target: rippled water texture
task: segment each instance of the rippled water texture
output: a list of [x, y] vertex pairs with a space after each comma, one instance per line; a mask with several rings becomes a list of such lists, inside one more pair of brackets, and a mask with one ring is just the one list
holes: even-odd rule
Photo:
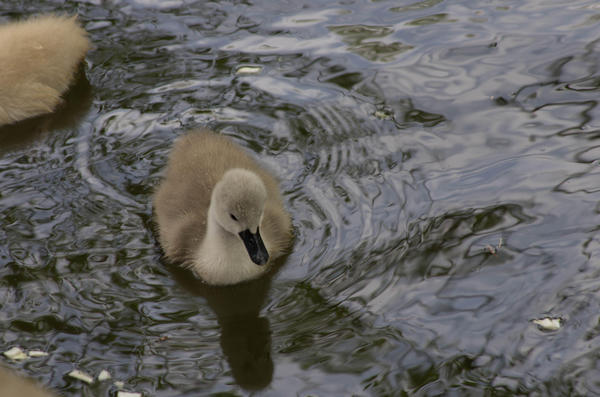
[[[298, 1], [208, 2], [180, 0], [50, 1], [8, 1], [0, 3], [0, 22], [40, 12], [76, 12], [94, 43], [85, 63], [86, 75], [64, 117], [45, 119], [21, 140], [22, 130], [2, 131], [0, 154], [0, 322], [0, 350], [16, 346], [47, 351], [50, 355], [7, 364], [68, 396], [115, 396], [115, 379], [146, 396], [186, 396], [220, 393], [246, 394], [259, 389], [263, 395], [357, 395], [538, 393], [542, 395], [600, 395], [600, 282], [599, 241], [600, 164], [599, 53], [600, 11], [597, 1], [383, 1]], [[208, 288], [163, 261], [153, 231], [151, 197], [175, 137], [196, 126], [207, 126], [232, 137], [278, 174], [296, 232], [295, 247], [274, 277], [235, 288]], [[89, 385], [66, 376], [73, 368], [95, 375], [106, 368], [114, 379]], [[545, 332], [531, 321], [545, 317], [562, 318], [560, 329]]]

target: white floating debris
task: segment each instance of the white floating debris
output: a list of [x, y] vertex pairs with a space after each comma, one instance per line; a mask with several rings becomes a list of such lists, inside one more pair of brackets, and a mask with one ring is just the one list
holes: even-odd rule
[[379, 110], [376, 110], [374, 114], [375, 117], [382, 120], [388, 120], [392, 118], [391, 115], [383, 111]]
[[487, 252], [493, 255], [494, 255], [503, 247], [504, 243], [504, 241], [502, 237], [499, 240], [497, 245], [495, 246], [489, 245], [491, 244], [486, 244], [485, 249]]
[[124, 388], [125, 384], [124, 382], [120, 381], [115, 381], [114, 384], [117, 388], [121, 389]]
[[551, 331], [558, 330], [561, 326], [561, 319], [559, 318], [546, 318], [533, 320], [533, 323], [539, 326], [541, 329]]
[[97, 379], [99, 380], [97, 381], [103, 381], [111, 379], [111, 375], [109, 371], [103, 369], [99, 374]]
[[28, 358], [27, 354], [21, 349], [18, 347], [14, 347], [2, 353], [8, 358], [14, 360], [23, 360]]
[[32, 358], [49, 356], [48, 355], [48, 353], [40, 350], [32, 350], [28, 351], [27, 355]]
[[117, 397], [142, 397], [142, 395], [141, 393], [133, 392], [122, 391], [118, 391], [117, 393]]
[[263, 71], [261, 66], [241, 66], [236, 70], [236, 74], [257, 74]]
[[77, 379], [89, 384], [93, 383], [93, 379], [91, 376], [84, 372], [79, 370], [73, 370], [67, 374], [73, 378]]

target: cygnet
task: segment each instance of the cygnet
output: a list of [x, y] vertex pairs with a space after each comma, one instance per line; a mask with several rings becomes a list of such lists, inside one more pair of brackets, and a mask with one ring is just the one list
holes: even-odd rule
[[234, 284], [255, 278], [265, 273], [274, 259], [284, 254], [289, 248], [292, 238], [291, 219], [284, 207], [277, 181], [252, 158], [229, 138], [206, 130], [192, 131], [177, 140], [170, 154], [166, 174], [154, 195], [154, 208], [159, 234], [159, 240], [167, 259], [189, 266], [196, 274], [209, 284], [218, 285]]
[[67, 90], [74, 79], [78, 65], [90, 47], [90, 43], [86, 33], [78, 24], [75, 17], [57, 16], [51, 15], [30, 18], [24, 21], [7, 23], [0, 26], [0, 125], [9, 124], [53, 111], [61, 102], [61, 95]]

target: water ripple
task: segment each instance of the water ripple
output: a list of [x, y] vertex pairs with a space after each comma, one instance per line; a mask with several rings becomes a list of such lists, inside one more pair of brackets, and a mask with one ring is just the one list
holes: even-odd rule
[[[301, 3], [116, 0], [111, 8], [98, 1], [59, 4], [52, 0], [30, 3], [11, 1], [0, 3], [0, 19], [44, 12], [76, 12], [96, 45], [85, 61], [94, 101], [80, 123], [44, 128], [18, 147], [3, 147], [0, 159], [0, 262], [2, 349], [16, 345], [48, 351], [48, 357], [10, 364], [68, 396], [116, 394], [113, 383], [86, 385], [64, 376], [75, 367], [95, 375], [106, 368], [129, 389], [155, 396], [244, 393], [337, 395], [442, 394], [597, 394], [595, 356], [598, 345], [598, 185], [598, 108], [597, 3], [580, 0], [567, 4], [529, 1], [477, 3], [428, 0], [400, 4], [384, 0], [333, 4], [318, 0]], [[279, 177], [295, 230], [295, 248], [268, 279], [231, 289], [211, 290], [180, 269], [163, 264], [153, 231], [151, 194], [161, 176], [172, 141], [185, 130], [207, 125], [246, 147]], [[542, 317], [561, 317], [561, 329], [544, 333], [530, 321]], [[246, 64], [260, 69], [260, 74], [237, 73]]]

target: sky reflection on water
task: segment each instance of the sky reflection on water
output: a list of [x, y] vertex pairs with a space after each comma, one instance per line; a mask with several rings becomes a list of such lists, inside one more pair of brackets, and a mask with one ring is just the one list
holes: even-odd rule
[[[599, 191], [597, 93], [599, 89], [597, 38], [599, 16], [595, 2], [471, 1], [242, 2], [124, 1], [1, 3], [0, 22], [40, 12], [77, 12], [95, 47], [86, 57], [86, 77], [63, 111], [20, 126], [31, 134], [14, 140], [15, 127], [0, 129], [0, 237], [0, 286], [3, 351], [15, 345], [49, 352], [49, 357], [7, 363], [67, 396], [115, 395], [114, 383], [84, 384], [65, 375], [75, 367], [94, 375], [106, 368], [130, 390], [156, 396], [226, 393], [245, 394], [258, 389], [265, 395], [350, 395], [536, 393], [547, 395], [600, 395], [597, 379], [599, 270], [595, 255], [600, 248], [597, 236]], [[194, 126], [208, 126], [234, 138], [278, 174], [296, 232], [295, 249], [272, 277], [228, 292], [207, 291], [163, 262], [153, 232], [151, 197], [175, 137]], [[561, 317], [563, 326], [546, 333], [531, 322], [541, 317]], [[237, 74], [240, 66], [261, 67], [257, 73]]]

